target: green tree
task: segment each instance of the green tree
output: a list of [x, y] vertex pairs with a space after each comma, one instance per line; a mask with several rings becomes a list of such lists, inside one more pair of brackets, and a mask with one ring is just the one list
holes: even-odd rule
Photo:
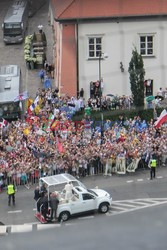
[[132, 92], [134, 104], [136, 108], [142, 108], [144, 105], [144, 79], [145, 73], [144, 64], [142, 56], [138, 53], [136, 48], [134, 48], [132, 52], [132, 57], [130, 62], [128, 71], [130, 75], [131, 92]]

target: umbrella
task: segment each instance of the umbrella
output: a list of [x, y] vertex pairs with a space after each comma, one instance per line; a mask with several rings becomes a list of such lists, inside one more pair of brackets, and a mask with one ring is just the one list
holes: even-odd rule
[[146, 96], [146, 101], [149, 102], [154, 100], [156, 98], [153, 96], [148, 96], [147, 98]]
[[106, 96], [113, 97], [114, 97], [114, 95], [110, 94], [109, 94]]
[[158, 95], [154, 97], [156, 98], [154, 99], [159, 99], [157, 98], [161, 99], [161, 101], [165, 98], [159, 95]]

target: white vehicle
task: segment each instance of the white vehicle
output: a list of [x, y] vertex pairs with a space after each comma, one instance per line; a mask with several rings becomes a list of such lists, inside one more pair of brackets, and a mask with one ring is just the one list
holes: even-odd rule
[[[97, 188], [93, 189], [87, 189], [82, 183], [72, 176], [68, 174], [62, 174], [58, 175], [41, 178], [40, 181], [41, 183], [45, 183], [48, 193], [51, 191], [50, 188], [58, 193], [59, 203], [57, 211], [57, 218], [61, 221], [67, 221], [70, 217], [70, 216], [96, 210], [101, 213], [106, 213], [109, 209], [110, 204], [111, 206], [112, 199], [110, 196], [110, 194], [103, 190]], [[64, 191], [58, 189], [63, 186], [70, 181], [73, 185], [71, 198], [67, 200], [65, 198], [65, 193]], [[37, 215], [36, 217], [43, 223], [45, 223], [42, 217], [42, 221]]]

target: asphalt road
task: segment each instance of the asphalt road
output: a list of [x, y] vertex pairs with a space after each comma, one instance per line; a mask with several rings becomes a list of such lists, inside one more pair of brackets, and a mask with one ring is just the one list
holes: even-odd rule
[[[167, 198], [167, 181], [166, 168], [163, 168], [157, 175], [158, 178], [161, 173], [161, 177], [151, 181], [148, 180], [149, 172], [145, 171], [137, 173], [135, 173], [133, 177], [131, 176], [114, 176], [106, 178], [102, 176], [98, 177], [88, 177], [82, 180], [85, 185], [89, 188], [93, 188], [97, 186], [109, 192], [111, 195], [114, 201], [142, 199], [159, 198]], [[35, 186], [33, 186], [29, 189], [23, 186], [20, 186], [16, 194], [16, 207], [8, 207], [8, 198], [6, 192], [0, 193], [0, 221], [7, 225], [15, 225], [27, 223], [35, 223], [36, 221], [34, 214], [35, 203], [33, 199]], [[133, 179], [133, 182], [129, 182], [129, 181]]]
[[108, 249], [119, 250], [166, 250], [167, 242], [166, 231], [167, 227], [166, 223], [167, 213], [167, 205], [161, 205], [163, 206], [151, 207], [146, 209], [134, 211], [130, 213], [126, 213], [111, 217], [99, 216], [94, 220], [86, 220], [76, 224], [70, 225], [65, 225], [52, 229], [38, 231], [34, 230], [30, 233], [14, 234], [10, 234], [7, 236], [1, 238], [1, 243], [0, 248], [4, 250], [13, 250], [17, 249], [32, 250], [56, 249], [61, 250], [95, 250]]

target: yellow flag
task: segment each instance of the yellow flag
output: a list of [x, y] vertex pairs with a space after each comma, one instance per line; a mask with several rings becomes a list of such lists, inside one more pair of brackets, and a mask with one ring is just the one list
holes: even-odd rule
[[38, 105], [37, 105], [34, 110], [36, 115], [38, 115], [40, 110], [40, 106]]
[[28, 128], [27, 128], [26, 127], [23, 131], [23, 133], [26, 137], [30, 132]]
[[26, 109], [27, 109], [31, 106], [34, 101], [33, 99], [29, 98], [28, 98], [26, 102]]

